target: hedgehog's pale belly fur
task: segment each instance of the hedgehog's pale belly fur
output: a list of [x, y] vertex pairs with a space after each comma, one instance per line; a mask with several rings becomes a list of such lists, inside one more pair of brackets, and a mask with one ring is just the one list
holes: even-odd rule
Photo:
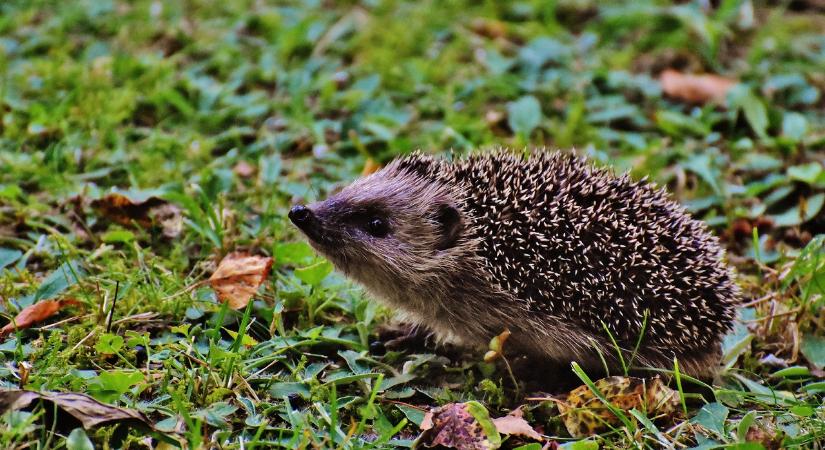
[[[678, 204], [668, 199], [664, 191], [592, 166], [583, 159], [544, 151], [528, 158], [500, 152], [450, 162], [418, 154], [395, 161], [380, 171], [358, 181], [315, 208], [323, 219], [332, 206], [341, 209], [377, 202], [390, 212], [390, 222], [395, 224], [394, 247], [376, 248], [384, 242], [371, 239], [364, 247], [338, 252], [313, 241], [314, 247], [329, 257], [334, 264], [407, 319], [426, 327], [442, 339], [479, 347], [506, 328], [512, 330], [511, 345], [528, 355], [566, 364], [574, 360], [586, 367], [600, 369], [603, 356], [612, 369], [620, 366], [608, 330], [629, 358], [643, 332], [635, 363], [672, 369], [674, 356], [679, 358], [681, 370], [694, 375], [707, 375], [716, 365], [721, 337], [730, 327], [738, 294], [732, 272], [722, 263], [723, 251], [701, 222], [691, 219]], [[428, 209], [435, 201], [453, 204], [461, 214], [464, 229], [453, 247], [428, 254], [425, 250], [432, 247], [433, 224]]]

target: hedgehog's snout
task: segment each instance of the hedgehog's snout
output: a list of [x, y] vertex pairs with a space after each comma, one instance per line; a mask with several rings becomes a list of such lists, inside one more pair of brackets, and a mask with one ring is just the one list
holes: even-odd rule
[[309, 208], [304, 205], [299, 204], [292, 207], [288, 214], [289, 219], [297, 226], [303, 230], [305, 226], [308, 226], [313, 218], [314, 214]]
[[312, 209], [304, 205], [299, 204], [292, 207], [287, 215], [292, 222], [296, 226], [309, 238], [314, 241], [319, 242], [323, 240], [325, 233], [322, 232], [321, 222]]

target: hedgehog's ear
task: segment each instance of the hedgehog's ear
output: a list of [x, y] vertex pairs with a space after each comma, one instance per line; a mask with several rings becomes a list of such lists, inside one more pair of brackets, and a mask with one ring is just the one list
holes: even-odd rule
[[463, 226], [459, 211], [454, 206], [447, 204], [442, 204], [437, 206], [436, 219], [439, 225], [439, 238], [436, 244], [436, 249], [440, 251], [452, 248], [456, 243], [462, 230]]

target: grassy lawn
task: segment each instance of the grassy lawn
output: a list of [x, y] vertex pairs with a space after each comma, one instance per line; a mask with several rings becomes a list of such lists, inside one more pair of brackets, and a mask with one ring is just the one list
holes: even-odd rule
[[[476, 401], [497, 418], [523, 404], [524, 419], [544, 436], [541, 443], [523, 436], [502, 434], [504, 448], [677, 448], [824, 448], [825, 424], [825, 9], [820, 2], [697, 1], [678, 4], [652, 1], [602, 2], [583, 0], [501, 2], [449, 1], [235, 1], [5, 0], [0, 11], [0, 327], [31, 305], [48, 301], [57, 311], [27, 329], [11, 330], [0, 338], [0, 389], [85, 393], [104, 403], [143, 413], [155, 432], [120, 420], [84, 430], [52, 402], [33, 403], [26, 411], [1, 405], [0, 448], [135, 448], [169, 448], [176, 440], [191, 448], [395, 448], [413, 445], [426, 410], [453, 402]], [[711, 389], [679, 396], [687, 416], [664, 422], [637, 410], [589, 439], [570, 437], [555, 402], [524, 399], [544, 395], [516, 388], [502, 360], [486, 363], [479, 353], [456, 358], [424, 351], [386, 351], [376, 344], [376, 329], [392, 317], [312, 251], [285, 217], [291, 203], [320, 199], [372, 167], [414, 150], [463, 153], [502, 146], [572, 148], [600, 164], [656, 181], [721, 237], [744, 293], [741, 321], [724, 342], [724, 367]], [[275, 259], [253, 301], [236, 311], [221, 303], [207, 279], [232, 251]], [[658, 78], [666, 68], [685, 73], [713, 73], [738, 83], [717, 101], [688, 102], [663, 90]]]

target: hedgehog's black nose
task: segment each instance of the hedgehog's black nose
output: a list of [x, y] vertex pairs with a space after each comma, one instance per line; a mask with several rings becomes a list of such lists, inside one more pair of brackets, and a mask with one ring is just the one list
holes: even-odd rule
[[288, 214], [289, 219], [297, 226], [301, 228], [307, 224], [310, 220], [312, 216], [312, 211], [304, 205], [294, 205], [290, 210]]

